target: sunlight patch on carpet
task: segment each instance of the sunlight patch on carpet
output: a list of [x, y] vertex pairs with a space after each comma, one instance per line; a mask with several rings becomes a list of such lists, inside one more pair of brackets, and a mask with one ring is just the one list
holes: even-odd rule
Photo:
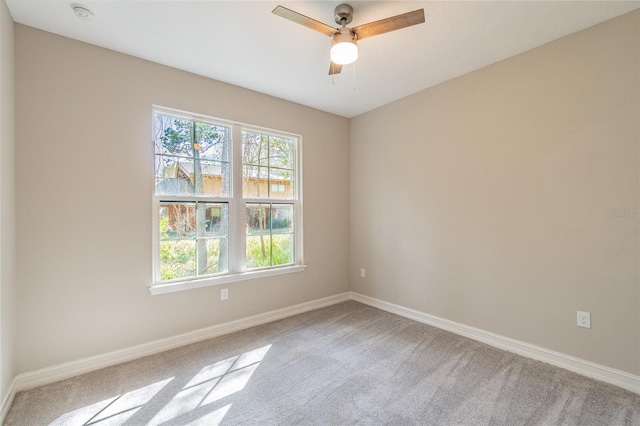
[[67, 413], [50, 423], [51, 426], [75, 425], [113, 424], [122, 424], [131, 417], [142, 407], [148, 402], [165, 386], [173, 379], [173, 377], [135, 390], [134, 390]]
[[[197, 417], [199, 421], [206, 421], [206, 424], [218, 424], [231, 407], [230, 403], [218, 408], [212, 405], [244, 389], [272, 345], [268, 345], [263, 347], [220, 361], [204, 367], [184, 386], [183, 390], [176, 394], [153, 418], [149, 424], [152, 425], [161, 424], [165, 422], [178, 421], [182, 424], [182, 420], [186, 418]], [[224, 404], [229, 401], [219, 403]]]

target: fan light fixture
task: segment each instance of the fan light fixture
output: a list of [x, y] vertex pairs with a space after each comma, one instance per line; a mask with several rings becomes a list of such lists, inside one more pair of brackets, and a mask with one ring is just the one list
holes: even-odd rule
[[339, 74], [343, 66], [355, 62], [358, 58], [358, 52], [357, 41], [381, 34], [415, 25], [425, 23], [424, 9], [420, 9], [350, 28], [346, 26], [353, 21], [353, 7], [348, 4], [340, 4], [334, 10], [334, 20], [342, 28], [335, 28], [279, 5], [271, 12], [295, 23], [302, 25], [332, 38], [330, 54], [331, 62], [329, 69], [329, 75]]
[[352, 34], [349, 28], [343, 28], [343, 31], [334, 35], [332, 45], [330, 52], [331, 60], [334, 64], [345, 65], [350, 64], [356, 61], [358, 57], [358, 49], [355, 38]]

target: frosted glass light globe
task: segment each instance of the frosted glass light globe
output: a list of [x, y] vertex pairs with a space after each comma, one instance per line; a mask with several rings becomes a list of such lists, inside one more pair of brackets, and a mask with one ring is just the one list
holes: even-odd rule
[[356, 61], [358, 57], [358, 48], [356, 42], [348, 28], [346, 28], [340, 33], [334, 36], [330, 53], [331, 61], [337, 64], [344, 65], [350, 64]]

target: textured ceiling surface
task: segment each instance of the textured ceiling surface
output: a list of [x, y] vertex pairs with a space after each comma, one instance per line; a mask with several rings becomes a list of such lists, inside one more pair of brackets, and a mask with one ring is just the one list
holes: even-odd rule
[[88, 21], [76, 17], [68, 0], [5, 0], [15, 22], [274, 96], [346, 117], [352, 117], [453, 78], [531, 49], [640, 7], [640, 0], [632, 1], [350, 1], [355, 11], [351, 27], [421, 8], [425, 9], [426, 23], [362, 40], [359, 44], [359, 60], [354, 64], [345, 66], [340, 76], [328, 77], [330, 38], [270, 13], [279, 4], [330, 25], [334, 25], [333, 11], [340, 1], [251, 1], [81, 0], [76, 2], [92, 10], [95, 16]]

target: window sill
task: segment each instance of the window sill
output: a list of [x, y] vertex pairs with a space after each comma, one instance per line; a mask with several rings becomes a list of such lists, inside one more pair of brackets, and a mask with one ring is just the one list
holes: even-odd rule
[[298, 272], [304, 271], [307, 265], [294, 265], [285, 267], [253, 271], [233, 274], [216, 277], [211, 277], [203, 279], [153, 285], [149, 288], [150, 294], [155, 295], [169, 293], [185, 290], [211, 286], [226, 284], [234, 282], [267, 277]]

